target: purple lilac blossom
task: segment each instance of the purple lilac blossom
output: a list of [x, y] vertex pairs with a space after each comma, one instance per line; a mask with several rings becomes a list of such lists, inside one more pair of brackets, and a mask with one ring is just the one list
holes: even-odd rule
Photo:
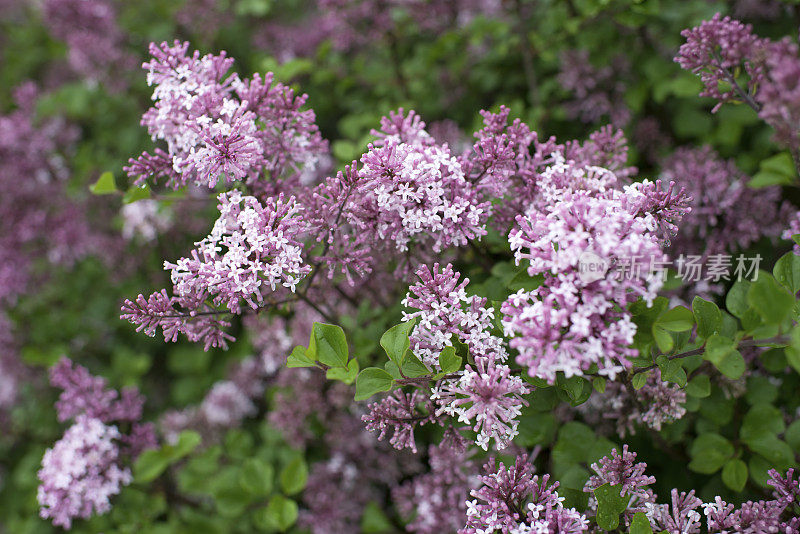
[[269, 73], [263, 78], [257, 74], [250, 79], [242, 79], [235, 73], [227, 75], [234, 61], [225, 54], [200, 56], [199, 51], [187, 56], [189, 44], [176, 41], [173, 45], [152, 43], [150, 49], [153, 59], [142, 66], [148, 71], [148, 83], [155, 86], [153, 95], [154, 105], [143, 115], [142, 122], [154, 140], [164, 140], [169, 150], [156, 149], [153, 155], [145, 153], [136, 160], [131, 159], [126, 171], [138, 184], [150, 177], [166, 179], [166, 186], [177, 188], [188, 183], [214, 187], [221, 175], [227, 185], [235, 181], [258, 182], [266, 170], [274, 181], [289, 171], [282, 181], [275, 181], [268, 186], [275, 193], [289, 190], [296, 185], [297, 170], [314, 166], [327, 149], [316, 125], [313, 111], [300, 111], [307, 97], [294, 95], [293, 90], [279, 83], [273, 84], [273, 74]]
[[120, 451], [116, 442], [121, 435], [115, 426], [108, 426], [99, 420], [85, 415], [79, 415], [75, 423], [54, 446], [46, 451], [38, 474], [41, 484], [38, 489], [41, 517], [51, 519], [55, 525], [70, 529], [74, 518], [89, 518], [92, 514], [105, 514], [111, 509], [110, 498], [119, 493], [122, 486], [129, 484], [132, 479], [129, 469], [118, 466]]
[[675, 253], [712, 255], [730, 253], [747, 248], [763, 236], [772, 237], [777, 236], [783, 228], [786, 208], [780, 206], [781, 193], [778, 187], [751, 189], [747, 187], [747, 176], [737, 169], [733, 161], [721, 159], [710, 147], [697, 148], [680, 148], [662, 163], [662, 177], [668, 181], [673, 181], [683, 187], [691, 197], [691, 211], [684, 216], [680, 230], [672, 243], [672, 249]]
[[[682, 194], [663, 196], [661, 190], [646, 181], [626, 186], [622, 191], [613, 187], [617, 181], [613, 173], [600, 167], [583, 167], [559, 158], [544, 172], [539, 186], [544, 200], [541, 205], [532, 205], [525, 216], [518, 216], [517, 225], [508, 236], [517, 264], [527, 259], [529, 275], [544, 275], [544, 285], [532, 291], [521, 290], [502, 304], [503, 322], [506, 334], [512, 337], [511, 346], [520, 352], [516, 362], [528, 368], [529, 374], [553, 382], [558, 371], [570, 376], [581, 374], [593, 364], [597, 364], [601, 374], [613, 377], [629, 365], [629, 357], [635, 356], [635, 351], [630, 348], [636, 329], [625, 306], [640, 297], [650, 303], [663, 283], [657, 273], [648, 273], [650, 262], [662, 261], [664, 257], [661, 247], [663, 229], [674, 227], [674, 222], [685, 210]], [[599, 278], [587, 278], [580, 274], [581, 258], [589, 252], [617, 269], [629, 269], [628, 275], [608, 271]], [[637, 274], [633, 257], [642, 271]]]
[[[647, 464], [643, 462], [635, 462], [637, 453], [628, 451], [628, 445], [623, 445], [622, 454], [617, 453], [617, 449], [612, 450], [611, 455], [603, 457], [597, 462], [591, 465], [591, 469], [595, 472], [586, 483], [583, 490], [590, 493], [602, 485], [607, 484], [620, 487], [620, 496], [627, 494], [630, 498], [627, 508], [624, 512], [627, 524], [632, 518], [633, 514], [645, 511], [645, 503], [654, 503], [656, 496], [648, 486], [656, 482], [655, 477], [644, 475]], [[592, 505], [596, 507], [596, 502], [592, 501]]]
[[565, 105], [568, 115], [585, 123], [595, 123], [606, 117], [615, 127], [623, 127], [629, 122], [631, 114], [624, 101], [626, 86], [625, 79], [631, 70], [626, 57], [622, 55], [615, 56], [610, 62], [602, 67], [596, 67], [590, 62], [588, 50], [571, 50], [561, 54], [558, 81], [564, 89], [571, 93], [572, 97]]
[[[416, 454], [417, 449], [414, 437], [414, 431], [417, 426], [422, 426], [428, 423], [433, 423], [437, 421], [433, 414], [433, 405], [417, 389], [408, 394], [398, 389], [379, 402], [371, 403], [368, 407], [369, 412], [361, 417], [366, 424], [365, 428], [371, 432], [378, 432], [377, 440], [383, 440], [387, 433], [391, 428], [392, 435], [388, 442], [396, 449], [401, 450], [407, 448]], [[425, 409], [426, 413], [421, 412], [417, 406], [421, 404], [426, 404]]]
[[483, 485], [480, 489], [472, 491], [473, 500], [467, 502], [467, 522], [465, 527], [459, 530], [459, 534], [478, 534], [492, 532], [511, 534], [522, 532], [556, 532], [564, 534], [575, 534], [588, 531], [589, 523], [585, 517], [574, 509], [565, 508], [562, 503], [563, 499], [557, 494], [558, 481], [548, 486], [549, 475], [538, 476], [532, 474], [532, 467], [523, 456], [518, 456], [514, 465], [507, 468], [501, 463], [497, 467], [494, 460], [490, 460], [484, 468], [486, 473], [481, 478]]

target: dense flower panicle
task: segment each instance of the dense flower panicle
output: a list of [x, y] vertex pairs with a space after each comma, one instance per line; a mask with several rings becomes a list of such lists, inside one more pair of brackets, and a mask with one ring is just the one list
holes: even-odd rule
[[691, 205], [692, 197], [687, 194], [686, 189], [682, 186], [678, 190], [674, 181], [670, 181], [665, 188], [660, 180], [653, 181], [645, 180], [624, 187], [624, 202], [628, 211], [641, 216], [648, 216], [650, 225], [648, 229], [656, 235], [662, 244], [667, 245], [679, 232], [678, 222], [683, 223], [684, 218], [692, 211]]
[[624, 95], [627, 88], [624, 80], [630, 69], [627, 59], [624, 55], [615, 56], [608, 65], [598, 68], [590, 63], [588, 50], [570, 50], [561, 55], [561, 68], [558, 78], [560, 85], [572, 94], [572, 99], [566, 103], [567, 114], [586, 123], [599, 122], [604, 116], [617, 127], [623, 127], [630, 119], [631, 112], [624, 104]]
[[[406, 527], [407, 531], [417, 534], [437, 534], [456, 531], [463, 526], [466, 513], [466, 504], [465, 499], [476, 484], [475, 478], [471, 473], [478, 470], [474, 461], [469, 459], [469, 454], [465, 446], [455, 446], [444, 439], [440, 444], [429, 446], [429, 455], [430, 471], [417, 476], [393, 490], [392, 496], [402, 515], [413, 518]], [[456, 431], [448, 430], [446, 436], [460, 436]]]
[[407, 250], [411, 241], [416, 240], [428, 244], [437, 253], [450, 246], [463, 246], [470, 240], [479, 238], [486, 233], [484, 225], [489, 213], [488, 203], [478, 201], [476, 193], [465, 177], [460, 165], [445, 146], [427, 146], [388, 142], [382, 146], [371, 146], [361, 159], [360, 184], [357, 197], [351, 200], [358, 202], [361, 213], [354, 226], [361, 226], [374, 232], [376, 238], [392, 241], [399, 252]]
[[134, 58], [122, 48], [126, 38], [117, 24], [117, 16], [112, 2], [101, 0], [47, 0], [42, 3], [43, 18], [46, 25], [54, 37], [65, 42], [68, 47], [68, 61], [71, 68], [80, 75], [94, 81], [100, 81], [119, 89], [121, 77], [119, 73], [135, 66]]
[[220, 214], [209, 236], [200, 241], [190, 257], [180, 259], [174, 264], [165, 262], [165, 267], [170, 270], [176, 296], [202, 302], [209, 295], [217, 305], [225, 305], [234, 313], [241, 312], [241, 299], [255, 309], [263, 300], [263, 293], [267, 285], [273, 293], [279, 285], [294, 290], [298, 282], [311, 271], [311, 267], [304, 264], [302, 244], [297, 241], [304, 224], [299, 217], [301, 208], [292, 197], [285, 200], [282, 195], [275, 199], [268, 199], [263, 206], [254, 196], [243, 196], [237, 190], [219, 195], [219, 208]]
[[[257, 181], [262, 171], [269, 171], [275, 179], [290, 169], [294, 171], [313, 166], [328, 149], [315, 124], [313, 111], [300, 111], [306, 100], [305, 96], [295, 96], [291, 89], [279, 83], [273, 85], [273, 75], [243, 80], [236, 74], [227, 74], [234, 61], [225, 54], [200, 56], [198, 51], [188, 54], [189, 43], [177, 41], [173, 44], [150, 45], [151, 60], [142, 66], [148, 71], [147, 82], [154, 87], [153, 95], [154, 105], [143, 115], [142, 122], [154, 140], [164, 140], [168, 146], [167, 152], [157, 149], [153, 156], [145, 153], [136, 160], [131, 159], [126, 171], [138, 184], [150, 177], [166, 179], [167, 186], [177, 188], [190, 182], [213, 188], [221, 176], [227, 184], [236, 181]], [[295, 184], [290, 179], [286, 184], [274, 186], [279, 191], [289, 190]]]
[[605, 392], [593, 394], [587, 403], [580, 406], [579, 410], [587, 420], [597, 425], [607, 421], [613, 424], [608, 432], [617, 434], [623, 438], [629, 435], [635, 435], [638, 426], [643, 425], [658, 431], [665, 425], [682, 418], [686, 412], [686, 392], [675, 384], [665, 382], [661, 378], [660, 370], [655, 369], [647, 375], [646, 384], [631, 394], [626, 387], [618, 382], [608, 382]]
[[137, 325], [136, 331], [141, 331], [153, 338], [160, 327], [166, 342], [176, 342], [180, 333], [185, 335], [190, 342], [203, 342], [205, 350], [215, 347], [226, 349], [228, 342], [236, 339], [223, 330], [231, 324], [214, 314], [205, 314], [197, 309], [202, 308], [202, 303], [193, 298], [170, 297], [164, 289], [145, 298], [141, 293], [134, 302], [127, 298], [122, 305], [120, 318]]
[[683, 31], [681, 35], [686, 38], [686, 43], [681, 46], [675, 60], [684, 69], [699, 75], [705, 87], [699, 95], [715, 98], [719, 102], [714, 109], [718, 109], [722, 103], [737, 100], [741, 97], [730, 83], [735, 80], [733, 71], [742, 67], [748, 78], [746, 88], [749, 93], [753, 93], [763, 80], [764, 70], [758, 61], [753, 61], [753, 57], [765, 42], [752, 33], [752, 27], [728, 17], [722, 17], [718, 12], [710, 20], [704, 21], [697, 27]]
[[88, 370], [64, 357], [50, 369], [50, 384], [63, 390], [56, 404], [59, 421], [65, 421], [81, 415], [107, 423], [114, 421], [137, 421], [141, 418], [144, 398], [136, 389], [126, 388], [121, 393], [107, 387], [107, 381], [102, 377], [91, 375]]
[[775, 137], [778, 142], [795, 150], [800, 140], [800, 50], [797, 44], [791, 42], [788, 38], [768, 44], [761, 53], [765, 67], [765, 76], [754, 98], [760, 106], [759, 116], [775, 129]]
[[580, 165], [604, 168], [612, 172], [621, 184], [633, 176], [638, 172], [637, 167], [628, 164], [628, 142], [623, 131], [611, 125], [607, 125], [591, 133], [584, 142], [568, 141], [564, 144], [563, 152], [565, 159], [573, 161]]
[[[366, 429], [371, 432], [379, 432], [378, 440], [382, 440], [391, 428], [392, 436], [388, 442], [396, 449], [401, 450], [407, 448], [416, 454], [417, 450], [414, 435], [414, 429], [418, 426], [436, 422], [430, 402], [416, 389], [409, 394], [398, 389], [381, 401], [369, 404], [369, 412], [361, 417], [366, 424]], [[427, 415], [417, 408], [421, 404], [427, 404], [426, 409]]]
[[403, 144], [423, 146], [430, 146], [436, 144], [433, 137], [426, 130], [426, 124], [414, 110], [409, 110], [407, 115], [402, 107], [395, 111], [391, 111], [388, 117], [385, 116], [381, 118], [381, 123], [380, 130], [372, 129], [370, 133], [377, 138], [373, 143], [377, 148], [391, 143], [396, 144]]
[[694, 490], [687, 493], [673, 489], [671, 493], [671, 505], [647, 503], [645, 504], [646, 514], [652, 526], [659, 532], [663, 530], [673, 534], [699, 534], [701, 530], [701, 516], [697, 509], [703, 504], [701, 500], [695, 496]]
[[468, 365], [458, 378], [446, 379], [437, 384], [431, 399], [440, 406], [436, 411], [437, 415], [444, 413], [456, 418], [459, 422], [472, 425], [472, 429], [477, 433], [476, 444], [486, 451], [492, 438], [497, 449], [506, 448], [518, 433], [517, 429], [522, 408], [526, 403], [521, 396], [531, 392], [520, 377], [512, 376], [510, 368], [506, 365], [486, 357], [475, 357], [475, 367]]
[[721, 159], [710, 147], [696, 148], [680, 148], [662, 163], [662, 177], [680, 185], [691, 198], [691, 211], [684, 216], [678, 236], [673, 240], [673, 251], [686, 254], [723, 254], [746, 248], [764, 236], [774, 236], [780, 233], [785, 223], [785, 208], [780, 207], [780, 189], [776, 187], [753, 189], [747, 187], [747, 177], [737, 169], [733, 161]]
[[549, 475], [543, 475], [540, 482], [538, 475], [532, 475], [532, 467], [523, 456], [518, 456], [514, 465], [507, 468], [501, 463], [497, 468], [493, 459], [488, 462], [485, 467], [486, 475], [481, 477], [483, 485], [480, 489], [470, 492], [475, 499], [467, 502], [467, 522], [465, 527], [459, 530], [459, 534], [482, 534], [498, 532], [504, 534], [511, 534], [540, 532], [568, 534], [575, 534], [588, 531], [589, 523], [585, 517], [574, 509], [568, 509], [563, 506], [563, 499], [556, 492], [558, 481], [549, 486]]
[[[532, 276], [543, 275], [545, 284], [531, 291], [520, 290], [503, 304], [503, 324], [507, 335], [512, 336], [511, 346], [519, 351], [518, 363], [528, 367], [530, 375], [553, 382], [558, 371], [570, 376], [581, 374], [593, 364], [598, 364], [601, 375], [615, 376], [636, 352], [630, 348], [636, 329], [625, 306], [641, 296], [650, 303], [663, 282], [656, 272], [649, 272], [664, 259], [659, 237], [663, 214], [653, 211], [643, 211], [643, 207], [655, 208], [664, 204], [647, 199], [654, 192], [646, 183], [629, 186], [623, 191], [610, 188], [616, 181], [607, 169], [573, 167], [558, 160], [550, 172], [543, 174], [551, 182], [544, 190], [549, 203], [531, 207], [526, 215], [517, 217], [517, 225], [508, 236], [517, 264], [525, 260], [529, 261], [528, 273]], [[604, 261], [606, 270], [595, 276], [585, 276], [582, 270], [589, 260], [595, 268]], [[668, 214], [673, 221], [682, 210], [677, 208]]]
[[644, 475], [647, 464], [643, 462], [636, 463], [636, 453], [628, 451], [628, 445], [623, 445], [622, 454], [619, 454], [615, 448], [610, 456], [606, 456], [590, 466], [595, 472], [584, 485], [584, 492], [592, 492], [599, 487], [605, 484], [609, 484], [613, 486], [620, 486], [620, 495], [626, 494], [631, 497], [626, 513], [626, 517], [636, 512], [645, 511], [644, 503], [655, 503], [655, 494], [648, 486], [656, 482], [655, 477]]
[[41, 483], [37, 491], [41, 517], [51, 519], [55, 525], [70, 529], [74, 518], [88, 518], [94, 514], [103, 514], [110, 510], [110, 498], [119, 493], [122, 486], [129, 484], [132, 479], [129, 469], [118, 466], [119, 450], [116, 440], [121, 436], [116, 427], [106, 425], [98, 419], [81, 414], [54, 447], [46, 451], [38, 477]]
[[504, 361], [507, 357], [506, 350], [501, 339], [491, 333], [494, 319], [494, 310], [487, 306], [487, 299], [473, 295], [467, 295], [466, 288], [470, 279], [464, 278], [459, 282], [460, 274], [454, 271], [450, 263], [440, 271], [440, 265], [436, 262], [431, 270], [425, 265], [421, 265], [416, 272], [418, 282], [409, 287], [409, 292], [402, 303], [405, 307], [418, 310], [404, 313], [403, 320], [408, 321], [414, 319], [418, 321], [410, 336], [414, 352], [427, 366], [438, 369], [438, 356], [446, 346], [453, 346], [454, 339], [468, 346], [470, 353], [477, 356]]
[[255, 414], [256, 409], [248, 394], [231, 381], [222, 381], [215, 384], [207, 394], [201, 404], [199, 409], [205, 421], [214, 426], [231, 427], [246, 417]]

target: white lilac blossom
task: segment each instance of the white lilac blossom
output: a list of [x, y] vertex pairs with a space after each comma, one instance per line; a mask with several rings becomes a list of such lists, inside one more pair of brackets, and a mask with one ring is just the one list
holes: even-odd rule
[[121, 487], [130, 483], [132, 478], [129, 470], [118, 465], [120, 451], [117, 442], [121, 435], [115, 426], [107, 426], [97, 419], [81, 414], [54, 447], [46, 451], [38, 477], [42, 483], [38, 489], [38, 500], [41, 506], [40, 515], [53, 521], [55, 525], [70, 529], [74, 518], [87, 518], [94, 514], [104, 514], [111, 509], [110, 498], [120, 492]]
[[[640, 297], [650, 303], [663, 283], [660, 273], [649, 271], [665, 259], [661, 246], [663, 229], [670, 226], [683, 209], [683, 194], [664, 193], [647, 183], [631, 185], [622, 190], [611, 188], [617, 181], [609, 171], [593, 166], [584, 167], [556, 160], [553, 172], [545, 173], [550, 179], [543, 196], [546, 202], [532, 206], [525, 215], [517, 217], [517, 225], [508, 236], [517, 264], [528, 262], [527, 272], [532, 276], [542, 275], [545, 283], [531, 291], [521, 290], [507, 299], [502, 308], [505, 333], [513, 338], [509, 344], [520, 352], [516, 362], [527, 367], [530, 375], [554, 382], [557, 372], [563, 372], [567, 377], [581, 374], [595, 364], [600, 374], [613, 377], [629, 365], [629, 359], [637, 353], [630, 347], [636, 330], [626, 306]], [[585, 276], [581, 269], [596, 268], [598, 276]]]
[[217, 305], [224, 304], [234, 313], [241, 311], [241, 299], [255, 309], [263, 300], [262, 290], [267, 286], [272, 292], [281, 285], [294, 291], [298, 282], [310, 272], [311, 267], [304, 264], [301, 244], [296, 240], [302, 225], [299, 216], [301, 210], [292, 197], [284, 199], [282, 195], [275, 199], [268, 199], [263, 205], [255, 197], [243, 196], [237, 190], [219, 195], [219, 208], [220, 214], [209, 236], [200, 241], [190, 257], [180, 259], [174, 264], [164, 263], [170, 271], [177, 296], [204, 300], [206, 295], [211, 296]]
[[353, 199], [359, 209], [358, 220], [352, 221], [355, 226], [374, 232], [376, 239], [393, 241], [398, 251], [406, 251], [411, 241], [416, 240], [429, 244], [435, 253], [449, 246], [460, 246], [485, 234], [484, 224], [489, 212], [488, 203], [479, 203], [474, 189], [466, 179], [459, 163], [446, 146], [397, 143], [390, 140], [381, 146], [370, 145], [368, 152], [362, 156], [358, 194]]
[[459, 422], [472, 425], [472, 429], [477, 433], [476, 444], [485, 450], [488, 450], [489, 442], [493, 438], [497, 449], [506, 448], [518, 433], [518, 418], [525, 403], [521, 396], [529, 393], [529, 389], [520, 377], [512, 376], [510, 368], [506, 365], [483, 357], [476, 357], [474, 368], [468, 364], [458, 378], [443, 379], [434, 389], [432, 400], [439, 405], [437, 415], [444, 413], [456, 418]]
[[507, 352], [500, 338], [492, 334], [494, 310], [487, 305], [487, 299], [474, 295], [467, 295], [466, 288], [470, 279], [464, 278], [459, 282], [460, 274], [454, 271], [452, 265], [448, 264], [442, 270], [436, 262], [431, 269], [423, 264], [415, 272], [419, 281], [409, 287], [409, 292], [401, 304], [416, 311], [404, 312], [403, 321], [418, 320], [410, 336], [414, 353], [429, 367], [438, 368], [438, 356], [444, 348], [453, 345], [453, 340], [466, 344], [471, 354], [503, 361], [507, 359]]

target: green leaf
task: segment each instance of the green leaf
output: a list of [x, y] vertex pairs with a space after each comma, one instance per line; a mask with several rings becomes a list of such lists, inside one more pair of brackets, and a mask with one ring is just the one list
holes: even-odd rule
[[410, 347], [409, 335], [416, 322], [416, 318], [409, 321], [395, 325], [383, 334], [380, 340], [380, 344], [383, 348], [390, 359], [400, 368], [402, 368], [406, 352]]
[[287, 360], [287, 367], [290, 368], [311, 367], [315, 366], [315, 361], [308, 357], [306, 348], [302, 346], [295, 346]]
[[777, 260], [773, 270], [773, 274], [777, 282], [794, 294], [800, 291], [800, 257], [793, 252], [789, 252]]
[[370, 367], [361, 371], [357, 377], [356, 384], [355, 400], [358, 401], [368, 399], [376, 393], [390, 391], [394, 385], [394, 380], [388, 372], [382, 369], [374, 367]]
[[123, 196], [123, 204], [129, 204], [141, 200], [145, 199], [149, 199], [151, 196], [151, 191], [148, 185], [142, 186], [130, 186]]
[[296, 502], [281, 495], [276, 495], [269, 502], [265, 510], [265, 518], [269, 525], [282, 531], [286, 531], [296, 522], [298, 515], [298, 507]]
[[89, 187], [91, 193], [98, 195], [105, 195], [115, 193], [117, 192], [114, 176], [110, 171], [103, 172], [96, 182]]
[[630, 526], [629, 534], [653, 534], [652, 528], [651, 528], [649, 520], [644, 512], [637, 512], [633, 517]]
[[686, 386], [686, 391], [687, 395], [698, 398], [704, 398], [710, 396], [711, 390], [710, 379], [708, 375], [700, 374], [691, 379]]
[[626, 510], [629, 500], [627, 494], [620, 495], [621, 491], [621, 486], [614, 486], [605, 484], [592, 491], [597, 501], [597, 509], [596, 520], [599, 527], [606, 530], [614, 530], [620, 525], [620, 514]]
[[524, 289], [526, 291], [532, 291], [540, 287], [544, 279], [542, 275], [537, 275], [533, 277], [530, 276], [525, 269], [523, 269], [517, 273], [510, 281], [507, 287], [514, 292]]
[[703, 338], [707, 338], [719, 330], [722, 326], [722, 315], [717, 305], [712, 302], [706, 301], [699, 297], [695, 297], [692, 303], [692, 309], [697, 325], [697, 335]]
[[744, 417], [739, 433], [742, 440], [748, 443], [758, 440], [767, 435], [776, 435], [782, 433], [786, 429], [782, 413], [778, 408], [767, 403], [760, 403], [753, 406]]
[[699, 435], [692, 443], [689, 452], [692, 459], [688, 466], [690, 470], [704, 474], [712, 474], [719, 470], [725, 463], [729, 459], [733, 456], [735, 451], [733, 445], [725, 438], [715, 433], [705, 433]]
[[655, 324], [662, 329], [673, 332], [681, 332], [691, 330], [695, 324], [695, 319], [693, 313], [687, 308], [683, 306], [678, 306], [667, 311], [658, 318]]
[[767, 324], [779, 325], [791, 314], [795, 299], [795, 297], [778, 284], [774, 277], [765, 272], [760, 272], [757, 280], [752, 283], [747, 295], [748, 303], [754, 308]]
[[354, 359], [347, 364], [349, 365], [345, 368], [337, 367], [328, 369], [326, 373], [326, 378], [330, 380], [337, 380], [345, 383], [346, 384], [351, 384], [355, 381], [359, 371], [359, 365], [358, 360]]
[[600, 393], [604, 393], [606, 388], [607, 380], [602, 377], [593, 377], [592, 384], [593, 388]]
[[703, 358], [715, 365], [719, 365], [727, 355], [734, 351], [736, 345], [734, 340], [721, 336], [718, 334], [714, 334], [708, 338], [704, 348]]
[[269, 495], [272, 490], [274, 473], [272, 465], [259, 458], [255, 457], [244, 460], [239, 476], [239, 481], [243, 489], [252, 496], [259, 497], [263, 497]]
[[[314, 357], [320, 362], [331, 367], [347, 367], [349, 351], [345, 334], [341, 326], [322, 323], [314, 323], [312, 334], [312, 341], [309, 345], [308, 354], [309, 357]], [[312, 352], [312, 344], [314, 349]]]
[[647, 378], [650, 372], [639, 372], [634, 375], [632, 379], [632, 385], [635, 390], [641, 389], [647, 382]]
[[652, 333], [657, 345], [659, 350], [664, 353], [669, 352], [673, 349], [674, 345], [674, 341], [672, 337], [669, 332], [660, 327], [657, 324], [652, 327]]
[[740, 378], [743, 374], [746, 368], [746, 365], [743, 357], [737, 349], [727, 354], [722, 360], [722, 361], [715, 365], [720, 372], [727, 377], [733, 380]]
[[558, 376], [557, 383], [560, 391], [564, 392], [565, 400], [573, 406], [577, 406], [587, 401], [591, 395], [593, 388], [590, 382], [585, 378], [578, 376], [573, 376], [569, 378]]
[[370, 501], [364, 509], [361, 521], [361, 528], [360, 532], [363, 534], [379, 534], [395, 532], [391, 522], [380, 508], [374, 501]]
[[755, 189], [778, 185], [783, 186], [789, 186], [794, 185], [795, 181], [794, 177], [768, 170], [759, 170], [748, 183], [748, 186]]
[[759, 171], [748, 184], [752, 188], [764, 187], [774, 185], [795, 185], [796, 172], [791, 155], [787, 152], [782, 152], [760, 162]]
[[156, 479], [171, 465], [189, 454], [201, 443], [202, 439], [199, 433], [187, 430], [180, 433], [176, 444], [167, 444], [158, 449], [149, 449], [143, 452], [137, 459], [134, 465], [134, 477], [137, 482], [145, 483], [150, 482]]
[[748, 475], [748, 469], [746, 463], [739, 459], [730, 459], [723, 467], [721, 475], [723, 483], [729, 488], [737, 492], [742, 491], [747, 481]]
[[308, 471], [306, 463], [302, 456], [297, 456], [288, 464], [284, 467], [280, 474], [280, 482], [283, 492], [287, 495], [292, 495], [298, 493], [303, 490], [306, 486], [308, 478]]
[[733, 315], [741, 319], [750, 308], [747, 297], [751, 282], [748, 280], [736, 280], [726, 296], [726, 300], [725, 304], [728, 311]]
[[439, 356], [439, 365], [443, 373], [454, 373], [460, 369], [462, 362], [462, 358], [456, 355], [455, 348], [451, 346], [446, 346]]
[[409, 351], [406, 354], [404, 363], [402, 367], [402, 370], [406, 377], [415, 378], [422, 376], [429, 375], [431, 372], [417, 357], [413, 352]]

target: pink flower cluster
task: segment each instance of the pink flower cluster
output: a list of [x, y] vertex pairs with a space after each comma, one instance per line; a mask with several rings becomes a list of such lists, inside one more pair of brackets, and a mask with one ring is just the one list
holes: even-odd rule
[[532, 474], [533, 468], [524, 456], [518, 456], [514, 465], [507, 468], [501, 463], [497, 467], [493, 458], [484, 467], [486, 474], [481, 477], [483, 487], [470, 493], [475, 499], [467, 502], [467, 522], [465, 527], [459, 530], [459, 534], [480, 534], [498, 532], [504, 534], [517, 534], [539, 532], [574, 534], [589, 531], [589, 523], [585, 516], [574, 509], [563, 507], [563, 498], [557, 493], [558, 481], [549, 486], [549, 475], [538, 476]]
[[[50, 369], [50, 384], [63, 389], [56, 406], [59, 421], [74, 419], [74, 423], [54, 446], [45, 453], [39, 473], [40, 484], [38, 494], [41, 517], [52, 519], [54, 524], [69, 529], [75, 517], [87, 518], [94, 514], [102, 514], [110, 511], [110, 498], [119, 493], [121, 487], [131, 482], [130, 470], [121, 466], [123, 454], [135, 458], [142, 451], [156, 446], [154, 427], [149, 423], [140, 423], [144, 398], [134, 389], [126, 389], [121, 393], [107, 387], [105, 379], [91, 375], [85, 367], [74, 365], [69, 359], [63, 358]], [[129, 434], [122, 434], [112, 422], [124, 422], [130, 425]]]
[[718, 102], [715, 111], [725, 102], [737, 101], [746, 103], [754, 109], [764, 121], [775, 129], [777, 140], [791, 148], [797, 157], [797, 145], [800, 138], [800, 61], [798, 45], [787, 38], [777, 41], [761, 38], [752, 33], [752, 27], [733, 19], [716, 14], [712, 19], [703, 22], [695, 28], [685, 30], [681, 33], [686, 39], [675, 59], [683, 68], [699, 75], [705, 87], [700, 95], [715, 98]]
[[148, 72], [148, 83], [155, 86], [153, 95], [154, 105], [143, 115], [142, 122], [154, 139], [166, 141], [167, 151], [158, 148], [152, 156], [146, 152], [136, 160], [131, 159], [126, 170], [140, 185], [149, 177], [165, 179], [167, 186], [177, 188], [190, 183], [214, 188], [220, 177], [228, 184], [237, 181], [258, 181], [265, 170], [275, 182], [273, 186], [285, 190], [295, 184], [276, 182], [286, 171], [314, 167], [317, 161], [328, 149], [316, 126], [313, 111], [300, 111], [306, 99], [280, 83], [273, 84], [273, 76], [270, 72], [264, 79], [257, 75], [250, 79], [240, 79], [237, 74], [227, 74], [234, 61], [225, 54], [200, 56], [199, 52], [188, 55], [189, 42], [163, 43], [159, 46], [151, 44], [150, 51], [153, 59], [143, 65]]
[[70, 529], [74, 518], [88, 518], [94, 514], [102, 514], [111, 510], [110, 498], [119, 493], [122, 486], [128, 485], [132, 479], [129, 469], [118, 466], [120, 453], [117, 441], [121, 436], [116, 426], [108, 426], [99, 420], [86, 415], [80, 415], [59, 441], [45, 453], [38, 476], [41, 481], [38, 491], [41, 517], [51, 519], [55, 525]]
[[[597, 365], [599, 373], [613, 377], [629, 364], [628, 359], [636, 354], [630, 347], [636, 328], [625, 308], [629, 303], [641, 297], [650, 302], [663, 283], [659, 276], [637, 271], [634, 262], [645, 265], [662, 260], [661, 235], [685, 209], [686, 199], [682, 192], [664, 194], [659, 186], [646, 182], [633, 184], [621, 190], [614, 188], [616, 177], [607, 169], [582, 165], [559, 158], [543, 174], [541, 203], [532, 205], [525, 215], [517, 216], [517, 226], [508, 236], [517, 264], [528, 261], [527, 272], [532, 276], [543, 275], [543, 285], [531, 291], [520, 290], [503, 304], [503, 324], [507, 335], [512, 336], [511, 346], [520, 352], [516, 362], [529, 368], [529, 374], [553, 382], [560, 371], [567, 376], [580, 375], [593, 365]], [[606, 263], [607, 271], [587, 278], [581, 270], [587, 262]]]

